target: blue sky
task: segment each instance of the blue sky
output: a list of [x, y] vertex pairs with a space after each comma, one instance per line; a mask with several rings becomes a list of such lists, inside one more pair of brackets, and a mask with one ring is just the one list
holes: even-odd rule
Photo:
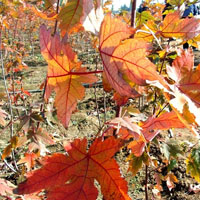
[[[130, 0], [113, 0], [113, 2], [114, 10], [118, 10], [121, 6], [125, 4], [125, 5], [129, 6], [130, 4]], [[140, 3], [141, 5], [142, 0], [137, 0], [137, 7], [139, 7]], [[161, 3], [165, 1], [163, 0], [155, 0], [155, 2], [160, 2]]]

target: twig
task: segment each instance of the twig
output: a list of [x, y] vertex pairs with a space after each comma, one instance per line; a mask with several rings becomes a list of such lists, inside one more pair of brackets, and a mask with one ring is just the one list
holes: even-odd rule
[[106, 112], [107, 112], [106, 105], [106, 94], [104, 90], [103, 91], [104, 106], [104, 122], [105, 124], [107, 119]]
[[159, 73], [161, 75], [163, 69], [164, 63], [167, 55], [166, 51], [162, 62], [162, 63]]
[[145, 24], [144, 25], [150, 32], [157, 42], [160, 48], [163, 50], [163, 49], [158, 39], [152, 30]]
[[145, 169], [145, 200], [148, 200], [148, 167], [146, 164]]
[[[101, 126], [101, 121], [100, 116], [98, 103], [97, 98], [97, 86], [95, 83], [94, 88], [94, 93], [95, 97], [96, 109], [99, 123], [99, 129]], [[95, 61], [96, 59], [96, 71], [97, 69], [97, 55]]]
[[[57, 28], [58, 21], [57, 18], [55, 23], [53, 35], [55, 35]], [[57, 3], [56, 13], [58, 14], [59, 10], [59, 8], [60, 0], [58, 0]]]
[[[4, 65], [2, 51], [2, 49], [0, 49], [0, 55], [1, 63], [2, 73], [4, 85], [8, 101], [10, 115], [11, 119], [10, 134], [10, 138], [12, 138], [14, 134], [13, 119], [13, 115], [12, 104], [11, 99], [9, 94], [6, 80], [5, 76]], [[14, 162], [16, 168], [18, 171], [18, 168], [16, 162], [15, 156], [13, 150], [12, 153], [12, 158]], [[1, 43], [1, 36], [2, 32], [0, 32], [0, 47], [2, 46]]]
[[136, 9], [136, 1], [138, 0], [133, 0], [132, 6], [131, 17], [131, 25], [134, 29], [135, 27], [135, 23]]
[[166, 103], [166, 105], [157, 113], [156, 118], [160, 115], [160, 114], [169, 104], [170, 103]]
[[[7, 167], [15, 173], [17, 173], [17, 171], [12, 167], [13, 166], [9, 164], [6, 159], [3, 159], [3, 161]], [[0, 151], [0, 157], [2, 157], [2, 153]]]
[[[40, 109], [40, 113], [44, 114], [42, 113], [44, 113], [44, 108], [45, 100], [44, 102], [46, 88], [47, 86], [47, 81], [48, 81], [46, 77], [45, 82], [45, 83], [43, 91], [42, 98], [43, 102], [41, 104]], [[40, 121], [38, 121], [37, 126], [37, 130], [38, 130], [40, 125]]]
[[[4, 85], [8, 101], [10, 114], [11, 119], [11, 123], [12, 123], [13, 119], [13, 115], [12, 104], [8, 90], [7, 84], [5, 76], [4, 65], [3, 61], [2, 50], [0, 50], [0, 55], [1, 63], [2, 73]], [[13, 136], [13, 124], [11, 124], [11, 133], [10, 137], [12, 138]], [[0, 39], [0, 48], [1, 46], [1, 38]], [[0, 32], [0, 37], [1, 37], [1, 33]]]

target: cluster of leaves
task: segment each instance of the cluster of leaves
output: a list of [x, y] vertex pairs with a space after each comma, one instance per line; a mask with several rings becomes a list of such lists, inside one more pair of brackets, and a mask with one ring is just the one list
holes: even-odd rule
[[[29, 172], [26, 174], [27, 180], [21, 183], [14, 190], [17, 199], [21, 199], [20, 195], [24, 195], [22, 199], [71, 199], [97, 199], [98, 191], [94, 184], [95, 179], [100, 185], [104, 199], [129, 199], [127, 183], [120, 173], [119, 166], [114, 157], [115, 153], [126, 147], [131, 151], [128, 158], [129, 170], [135, 175], [144, 165], [154, 167], [156, 184], [152, 192], [158, 196], [163, 189], [161, 182], [166, 181], [169, 189], [174, 188], [178, 180], [171, 170], [175, 167], [179, 154], [187, 156], [187, 172], [198, 181], [200, 181], [199, 162], [199, 148], [194, 148], [188, 154], [187, 149], [177, 147], [177, 142], [171, 140], [167, 141], [158, 136], [162, 131], [177, 128], [186, 128], [198, 138], [199, 136], [198, 129], [200, 125], [200, 65], [194, 67], [194, 56], [191, 48], [184, 50], [180, 48], [180, 44], [187, 42], [196, 46], [200, 36], [200, 20], [194, 17], [182, 19], [180, 8], [182, 1], [169, 1], [178, 10], [172, 9], [163, 20], [164, 5], [160, 4], [149, 5], [150, 10], [137, 15], [135, 28], [130, 26], [126, 15], [114, 16], [103, 7], [100, 0], [70, 0], [66, 2], [57, 2], [53, 0], [46, 0], [44, 5], [40, 4], [36, 5], [25, 3], [29, 10], [44, 21], [50, 21], [49, 26], [55, 23], [54, 27], [47, 28], [44, 24], [40, 26], [40, 45], [41, 53], [48, 64], [48, 69], [44, 89], [45, 93], [44, 98], [48, 101], [53, 90], [56, 94], [54, 103], [58, 118], [65, 128], [67, 128], [72, 114], [77, 108], [77, 102], [83, 99], [85, 95], [84, 83], [95, 83], [98, 79], [95, 74], [103, 73], [103, 84], [105, 92], [113, 92], [113, 97], [120, 111], [115, 118], [108, 121], [101, 128], [102, 136], [98, 138], [99, 132], [89, 147], [87, 139], [77, 139], [70, 143], [63, 145], [67, 153], [56, 153], [42, 157], [39, 156], [48, 152], [44, 144], [55, 144], [50, 135], [40, 128], [40, 123], [45, 120], [40, 113], [30, 110], [22, 119], [17, 133], [20, 137], [12, 136], [10, 143], [4, 150], [2, 157], [4, 159], [11, 154], [12, 150], [29, 143], [28, 151], [18, 163], [26, 163]], [[81, 64], [68, 41], [72, 33], [82, 32], [87, 31], [93, 34], [94, 42], [100, 55], [103, 65], [103, 71], [88, 71]], [[146, 95], [148, 111], [152, 114], [144, 114], [147, 119], [139, 118], [142, 114], [131, 105], [129, 100], [140, 97]], [[154, 144], [159, 148], [166, 158], [163, 166], [159, 165], [159, 161], [151, 155], [151, 148]], [[6, 192], [12, 193], [5, 180], [0, 179], [0, 194], [6, 196]], [[0, 124], [4, 127], [7, 113], [0, 109]], [[42, 167], [32, 171], [31, 169], [36, 166], [36, 159]], [[163, 175], [159, 174], [167, 166], [167, 174]], [[179, 44], [172, 45], [173, 39], [179, 41]], [[18, 69], [22, 64], [18, 59], [17, 63]], [[42, 106], [41, 111], [42, 115], [44, 110]]]

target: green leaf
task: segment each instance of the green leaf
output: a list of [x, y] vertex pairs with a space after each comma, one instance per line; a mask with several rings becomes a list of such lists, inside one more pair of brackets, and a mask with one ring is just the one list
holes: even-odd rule
[[137, 157], [133, 154], [132, 153], [129, 157], [129, 171], [131, 171], [134, 177], [136, 175], [138, 171], [142, 168], [143, 161], [143, 157], [142, 156], [138, 157]]
[[191, 175], [196, 181], [200, 182], [200, 146], [198, 149], [196, 148], [193, 149], [191, 154], [189, 156], [186, 161], [186, 173]]
[[167, 168], [168, 172], [170, 171], [176, 166], [177, 162], [174, 158], [173, 160], [171, 160]]
[[140, 13], [137, 12], [136, 17], [136, 26], [139, 26], [144, 24], [149, 20], [154, 20], [154, 18], [150, 11], [144, 11]]
[[149, 165], [149, 157], [147, 153], [145, 152], [139, 157], [137, 157], [133, 154], [130, 155], [128, 159], [129, 161], [129, 171], [131, 171], [134, 177], [136, 175], [138, 171], [142, 168], [142, 164], [144, 163], [145, 165]]
[[179, 144], [175, 141], [173, 140], [171, 140], [166, 143], [162, 144], [161, 149], [161, 151], [168, 160], [170, 160], [170, 158], [177, 158], [179, 154], [183, 153], [181, 149], [180, 148]]
[[184, 0], [167, 0], [167, 3], [171, 3], [169, 4], [176, 6], [180, 6], [186, 1]]

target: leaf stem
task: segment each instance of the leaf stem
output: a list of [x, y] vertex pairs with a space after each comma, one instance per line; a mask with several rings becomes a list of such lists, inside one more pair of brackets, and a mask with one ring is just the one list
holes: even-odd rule
[[[55, 35], [57, 28], [58, 20], [56, 18], [54, 29], [53, 35]], [[57, 1], [56, 14], [58, 14], [59, 10], [59, 8], [60, 0]]]
[[160, 76], [161, 74], [163, 69], [164, 63], [167, 55], [166, 51], [162, 62], [161, 68], [159, 72]]

